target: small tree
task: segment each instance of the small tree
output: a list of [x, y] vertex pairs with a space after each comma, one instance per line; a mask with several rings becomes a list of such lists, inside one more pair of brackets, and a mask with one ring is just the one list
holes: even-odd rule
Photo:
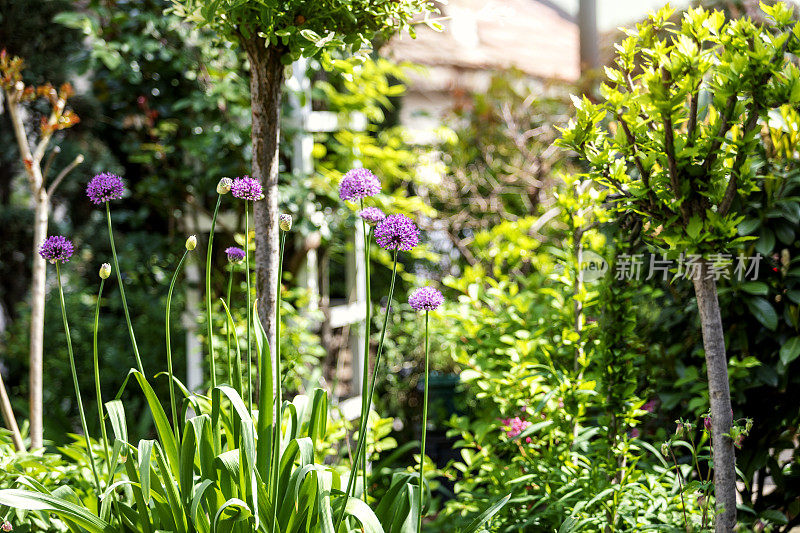
[[412, 17], [421, 12], [428, 13], [434, 9], [430, 0], [403, 0], [380, 2], [369, 0], [324, 0], [313, 2], [298, 0], [275, 2], [260, 0], [175, 0], [176, 11], [199, 26], [210, 26], [226, 41], [238, 43], [246, 53], [250, 64], [250, 81], [252, 116], [252, 175], [261, 181], [266, 201], [254, 204], [258, 307], [259, 317], [267, 332], [270, 345], [274, 345], [275, 330], [274, 313], [277, 283], [278, 255], [278, 194], [280, 109], [285, 67], [301, 57], [308, 57], [325, 50], [339, 50], [357, 52], [369, 48], [372, 39], [380, 35], [387, 36], [411, 27]]
[[[31, 289], [31, 312], [29, 361], [30, 429], [31, 449], [42, 448], [43, 432], [42, 395], [43, 379], [43, 349], [46, 276], [46, 261], [38, 254], [38, 248], [46, 238], [50, 209], [50, 201], [55, 190], [67, 174], [83, 161], [83, 155], [77, 156], [72, 162], [62, 169], [48, 187], [46, 179], [54, 151], [42, 169], [42, 162], [54, 133], [78, 123], [78, 116], [66, 107], [67, 99], [73, 94], [70, 84], [64, 84], [58, 89], [49, 84], [36, 87], [24, 85], [21, 73], [24, 67], [22, 59], [9, 56], [4, 49], [0, 54], [0, 87], [4, 92], [7, 108], [30, 189], [34, 208], [33, 245], [32, 249], [33, 259]], [[41, 118], [36, 142], [31, 141], [34, 133], [25, 126], [25, 104], [39, 98], [45, 99], [50, 107], [49, 114]]]
[[687, 12], [678, 26], [668, 21], [672, 11], [667, 7], [649, 17], [617, 45], [615, 68], [606, 68], [608, 82], [602, 86], [600, 103], [574, 99], [578, 115], [564, 130], [560, 144], [576, 151], [586, 160], [591, 175], [618, 199], [618, 208], [641, 217], [644, 237], [656, 246], [697, 256], [698, 269], [693, 280], [703, 335], [713, 428], [713, 461], [717, 513], [716, 532], [730, 532], [736, 524], [736, 482], [734, 444], [730, 436], [732, 419], [725, 344], [712, 257], [748, 238], [737, 237], [737, 225], [743, 220], [739, 210], [759, 184], [751, 155], [759, 142], [762, 122], [772, 108], [800, 102], [800, 74], [788, 55], [800, 52], [800, 25], [794, 25], [792, 9], [780, 3], [770, 7], [762, 4], [768, 22], [762, 25], [745, 18], [726, 22], [722, 12], [694, 9]]

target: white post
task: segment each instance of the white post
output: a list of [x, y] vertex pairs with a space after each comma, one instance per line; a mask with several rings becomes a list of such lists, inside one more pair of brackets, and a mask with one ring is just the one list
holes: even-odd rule
[[353, 361], [353, 369], [352, 390], [354, 395], [361, 390], [362, 385], [361, 381], [364, 367], [366, 363], [365, 342], [366, 329], [365, 328], [363, 310], [366, 304], [365, 264], [363, 259], [364, 255], [364, 236], [362, 224], [355, 224], [354, 241], [354, 253], [353, 260], [347, 262], [348, 299], [357, 305], [358, 313], [361, 319], [357, 325], [351, 328], [350, 344]]
[[197, 332], [197, 319], [201, 311], [199, 290], [200, 278], [200, 271], [196, 258], [190, 258], [185, 268], [186, 282], [186, 288], [185, 292], [186, 298], [185, 311], [182, 318], [182, 322], [186, 332], [186, 385], [190, 391], [200, 390], [203, 385], [203, 349]]

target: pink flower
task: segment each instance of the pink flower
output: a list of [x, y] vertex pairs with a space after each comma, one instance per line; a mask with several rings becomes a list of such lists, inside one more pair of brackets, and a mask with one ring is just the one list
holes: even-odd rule
[[[524, 420], [519, 417], [515, 417], [513, 418], [500, 420], [509, 429], [506, 429], [506, 433], [509, 438], [513, 438], [518, 436], [524, 430], [532, 424], [528, 421]], [[530, 437], [525, 441], [530, 443]]]
[[656, 403], [656, 399], [652, 399], [647, 402], [646, 402], [642, 408], [645, 411], [650, 413], [654, 412]]

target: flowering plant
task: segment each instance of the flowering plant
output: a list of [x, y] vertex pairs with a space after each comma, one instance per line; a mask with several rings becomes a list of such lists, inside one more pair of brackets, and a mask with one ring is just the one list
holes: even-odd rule
[[[61, 236], [48, 237], [40, 249], [41, 256], [55, 265], [65, 334], [92, 483], [87, 496], [79, 500], [68, 486], [55, 492], [23, 475], [15, 482], [20, 488], [0, 490], [0, 510], [13, 509], [17, 516], [25, 510], [51, 512], [72, 527], [95, 533], [118, 531], [235, 532], [324, 532], [421, 530], [427, 491], [423, 475], [424, 437], [418, 479], [409, 474], [395, 474], [388, 492], [377, 501], [367, 495], [366, 443], [370, 429], [368, 422], [391, 306], [387, 304], [371, 380], [365, 379], [358, 439], [349, 475], [342, 475], [336, 466], [322, 463], [317, 444], [325, 438], [332, 423], [326, 392], [320, 388], [286, 401], [282, 398], [281, 342], [271, 348], [249, 292], [249, 244], [224, 250], [230, 265], [226, 298], [221, 300], [226, 316], [225, 382], [218, 384], [215, 362], [222, 355], [214, 348], [210, 306], [210, 273], [214, 228], [221, 201], [228, 192], [245, 202], [245, 213], [249, 212], [249, 203], [261, 199], [260, 184], [251, 178], [222, 179], [217, 187], [218, 196], [206, 254], [206, 293], [210, 390], [192, 392], [174, 375], [170, 328], [172, 296], [187, 255], [195, 251], [199, 240], [193, 235], [186, 239], [183, 253], [170, 280], [165, 309], [165, 363], [169, 389], [168, 401], [158, 397], [141, 362], [125, 296], [112, 228], [110, 203], [124, 195], [124, 183], [117, 175], [101, 174], [92, 179], [86, 191], [90, 201], [105, 208], [113, 259], [99, 268], [99, 291], [93, 325], [94, 363], [100, 442], [96, 446], [89, 433], [74, 361], [67, 310], [62, 292], [61, 269], [76, 249], [71, 240]], [[97, 342], [104, 285], [112, 272], [116, 273], [135, 362], [116, 398], [103, 404], [100, 393]], [[367, 216], [362, 216], [367, 254], [373, 233], [379, 245], [392, 252], [394, 263], [388, 301], [394, 293], [398, 254], [419, 244], [419, 230], [409, 217], [392, 214], [366, 232]], [[142, 391], [155, 424], [157, 438], [132, 442], [128, 435], [125, 407], [119, 397], [131, 383]], [[240, 332], [231, 314], [231, 291], [235, 265], [242, 264], [248, 282], [245, 354], [241, 348]], [[367, 192], [378, 194], [377, 179], [368, 172], [351, 173], [342, 187], [362, 192], [343, 195], [363, 203]], [[429, 286], [415, 291], [408, 300], [413, 307], [425, 312], [427, 332], [428, 314], [444, 302], [441, 293]], [[490, 505], [465, 532], [477, 531], [508, 499]], [[280, 219], [280, 277], [285, 239], [292, 226], [292, 218], [284, 214]], [[280, 339], [282, 285], [278, 284], [275, 324]], [[257, 383], [250, 374], [251, 349], [257, 362]], [[241, 366], [243, 356], [248, 363], [247, 381]], [[365, 481], [358, 487], [359, 473]], [[367, 180], [360, 185], [352, 180]]]

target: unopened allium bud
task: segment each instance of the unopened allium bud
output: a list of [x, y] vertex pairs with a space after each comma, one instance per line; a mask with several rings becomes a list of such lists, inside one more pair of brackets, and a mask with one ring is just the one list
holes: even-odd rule
[[191, 236], [187, 238], [185, 245], [186, 249], [189, 251], [191, 251], [195, 249], [197, 245], [197, 238], [195, 235], [191, 235]]
[[293, 220], [291, 215], [283, 213], [279, 217], [279, 226], [281, 230], [287, 232], [291, 230]]
[[109, 263], [103, 263], [100, 268], [99, 272], [99, 276], [103, 279], [108, 279], [111, 273], [111, 267]]
[[230, 178], [225, 177], [220, 180], [217, 185], [216, 190], [218, 194], [222, 195], [226, 194], [231, 191], [232, 181]]

